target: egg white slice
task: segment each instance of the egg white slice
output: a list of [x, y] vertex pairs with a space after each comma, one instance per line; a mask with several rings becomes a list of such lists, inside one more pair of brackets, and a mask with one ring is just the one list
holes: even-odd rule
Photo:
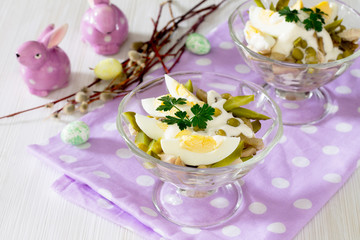
[[177, 98], [183, 98], [188, 99], [186, 100], [195, 104], [201, 102], [198, 98], [183, 85], [178, 82], [173, 78], [166, 74], [165, 75], [165, 82], [168, 90], [171, 96]]
[[149, 137], [156, 140], [160, 139], [164, 134], [165, 130], [167, 129], [168, 125], [154, 118], [151, 118], [140, 114], [136, 114], [135, 117], [136, 122], [141, 130]]
[[[191, 137], [186, 139], [190, 141], [188, 141], [186, 145], [183, 138], [165, 139], [161, 139], [161, 145], [163, 150], [165, 154], [169, 154], [179, 156], [183, 162], [187, 165], [195, 166], [212, 164], [221, 160], [230, 155], [236, 148], [240, 142], [240, 138], [233, 137], [217, 136], [212, 136], [213, 140], [217, 143], [212, 147], [204, 146], [199, 148], [199, 144], [195, 143], [191, 146]], [[205, 137], [210, 138], [210, 136], [202, 136]]]
[[[175, 112], [179, 111], [175, 108], [174, 108], [169, 111], [162, 111], [156, 110], [162, 103], [163, 102], [157, 99], [161, 97], [160, 95], [158, 98], [150, 98], [142, 99], [141, 102], [143, 109], [150, 115], [154, 117], [158, 117], [175, 116]], [[178, 108], [182, 111], [186, 111], [190, 117], [194, 115], [193, 114], [191, 111], [192, 104], [187, 104], [183, 105], [177, 105]]]

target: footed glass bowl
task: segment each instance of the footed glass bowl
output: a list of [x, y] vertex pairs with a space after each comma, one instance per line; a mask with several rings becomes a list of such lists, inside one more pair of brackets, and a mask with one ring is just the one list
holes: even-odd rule
[[142, 83], [126, 96], [119, 105], [117, 123], [117, 128], [129, 147], [143, 167], [155, 175], [161, 180], [155, 187], [153, 191], [153, 203], [160, 214], [170, 221], [182, 226], [195, 227], [206, 227], [222, 223], [233, 215], [242, 203], [242, 194], [241, 187], [238, 181], [269, 153], [282, 137], [282, 127], [281, 114], [279, 108], [260, 86], [250, 82], [221, 74], [213, 73], [189, 72], [180, 72], [169, 75], [181, 83], [185, 83], [188, 79], [192, 80], [194, 86], [207, 91], [212, 89], [220, 93], [228, 92], [234, 96], [255, 94], [255, 99], [252, 103], [245, 106], [250, 109], [269, 116], [271, 119], [262, 122], [262, 128], [255, 136], [263, 139], [265, 147], [251, 159], [242, 163], [225, 167], [204, 169], [179, 166], [161, 161], [145, 153], [134, 144], [134, 137], [130, 134], [127, 123], [121, 112], [133, 111], [144, 115], [148, 114], [142, 109], [141, 99], [168, 94], [163, 77]]
[[[267, 85], [265, 87], [269, 95], [279, 106], [282, 111], [283, 121], [284, 125], [301, 125], [315, 123], [323, 119], [329, 114], [332, 100], [328, 92], [323, 86], [340, 76], [354, 61], [360, 54], [359, 48], [354, 54], [340, 60], [321, 64], [299, 64], [291, 63], [275, 60], [257, 53], [248, 48], [244, 33], [245, 25], [249, 18], [248, 12], [250, 5], [256, 5], [253, 0], [247, 0], [237, 7], [229, 18], [228, 22], [231, 36], [241, 55], [248, 65], [263, 78]], [[338, 18], [343, 20], [342, 24], [348, 28], [359, 28], [360, 14], [351, 7], [337, 0], [330, 0], [338, 4]], [[304, 6], [308, 8], [324, 0], [303, 0]], [[261, 0], [268, 10], [272, 0]], [[290, 1], [289, 7], [293, 5], [295, 1]]]

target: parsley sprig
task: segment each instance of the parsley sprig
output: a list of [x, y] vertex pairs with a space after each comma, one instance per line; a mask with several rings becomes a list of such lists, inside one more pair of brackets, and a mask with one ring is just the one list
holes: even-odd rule
[[296, 22], [300, 21], [299, 17], [297, 16], [298, 12], [296, 9], [292, 10], [287, 6], [282, 9], [278, 11], [280, 15], [281, 16], [285, 16], [285, 20], [288, 22], [293, 22], [298, 23]]
[[[316, 7], [315, 11], [309, 8], [302, 8], [301, 10], [309, 14], [309, 17], [302, 21], [306, 30], [310, 30], [313, 29], [318, 32], [321, 32], [325, 23], [325, 21], [323, 17], [323, 15], [327, 15], [326, 13], [317, 8]], [[298, 12], [296, 9], [292, 10], [287, 6], [278, 11], [280, 16], [285, 16], [285, 20], [288, 22], [293, 22], [298, 23], [296, 22], [301, 22], [298, 16], [297, 17]]]
[[310, 14], [309, 18], [305, 19], [303, 22], [304, 25], [306, 30], [313, 29], [318, 32], [322, 31], [323, 27], [323, 24], [325, 24], [325, 21], [322, 15], [328, 15], [316, 7], [315, 12], [312, 9], [308, 8], [302, 8], [302, 11], [306, 12]]
[[175, 117], [173, 116], [166, 116], [162, 121], [170, 125], [177, 124], [180, 130], [183, 130], [187, 128], [192, 126], [201, 129], [205, 129], [207, 126], [207, 121], [213, 119], [212, 116], [215, 112], [215, 109], [210, 106], [206, 103], [202, 106], [196, 104], [192, 106], [190, 110], [194, 115], [193, 117], [189, 118], [186, 111], [183, 111], [175, 105], [186, 105], [186, 99], [182, 98], [177, 98], [171, 97], [168, 95], [157, 99], [163, 102], [156, 110], [159, 111], [169, 111], [173, 108], [177, 109], [178, 111], [174, 113]]

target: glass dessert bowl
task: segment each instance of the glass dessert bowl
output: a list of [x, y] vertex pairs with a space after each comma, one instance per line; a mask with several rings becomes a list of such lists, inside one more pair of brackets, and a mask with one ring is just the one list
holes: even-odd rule
[[[240, 53], [243, 58], [250, 67], [264, 79], [265, 83], [264, 87], [272, 99], [277, 102], [282, 112], [283, 120], [284, 125], [302, 125], [315, 123], [323, 119], [330, 113], [332, 100], [329, 93], [323, 86], [340, 76], [354, 61], [360, 54], [359, 48], [351, 55], [340, 59], [316, 64], [309, 62], [312, 64], [302, 63], [292, 63], [288, 61], [278, 60], [265, 54], [260, 54], [252, 49], [246, 39], [246, 35], [244, 30], [249, 19], [249, 8], [256, 5], [253, 0], [247, 0], [237, 7], [228, 20], [230, 34]], [[351, 7], [337, 0], [332, 1], [337, 5], [337, 19], [343, 19], [341, 24], [348, 29], [357, 27], [360, 20], [360, 14]], [[320, 0], [304, 0], [303, 4], [306, 8], [320, 3]], [[272, 0], [261, 0], [267, 10], [271, 4]], [[289, 6], [294, 6], [295, 1], [290, 1]]]
[[[168, 93], [164, 77], [160, 77], [143, 83], [138, 86], [123, 99], [118, 110], [117, 127], [121, 135], [142, 166], [160, 179], [153, 191], [153, 203], [161, 215], [170, 221], [182, 226], [193, 227], [206, 227], [215, 225], [223, 222], [231, 217], [242, 204], [242, 193], [239, 181], [246, 174], [258, 163], [264, 159], [278, 142], [282, 135], [282, 123], [280, 109], [260, 86], [250, 82], [221, 74], [213, 73], [189, 72], [180, 72], [169, 75], [183, 84], [190, 79], [194, 86], [206, 91], [214, 90], [220, 93], [228, 92], [234, 96], [241, 95], [254, 95], [254, 100], [245, 107], [271, 118], [263, 121], [261, 129], [256, 134], [256, 138], [262, 138], [265, 147], [256, 153], [251, 159], [237, 164], [214, 168], [196, 168], [188, 166], [181, 166], [165, 162], [151, 156], [136, 146], [128, 121], [122, 113], [130, 111], [146, 115], [141, 104], [142, 99], [161, 96]], [[218, 208], [212, 206], [222, 205]]]

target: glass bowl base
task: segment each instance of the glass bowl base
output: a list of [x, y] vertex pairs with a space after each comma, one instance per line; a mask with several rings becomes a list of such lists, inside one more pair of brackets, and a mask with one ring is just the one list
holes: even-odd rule
[[241, 187], [237, 182], [225, 185], [215, 190], [205, 192], [184, 190], [178, 188], [174, 185], [169, 183], [160, 182], [154, 187], [153, 198], [153, 203], [160, 214], [168, 220], [178, 225], [186, 227], [199, 227], [204, 228], [213, 226], [224, 222], [234, 215], [240, 206], [243, 198]]
[[304, 125], [317, 123], [327, 117], [330, 112], [330, 108], [332, 100], [328, 92], [325, 88], [321, 87], [317, 89], [310, 92], [299, 93], [297, 92], [289, 92], [273, 88], [269, 85], [266, 85], [265, 88], [269, 95], [279, 106], [282, 113], [283, 125]]

